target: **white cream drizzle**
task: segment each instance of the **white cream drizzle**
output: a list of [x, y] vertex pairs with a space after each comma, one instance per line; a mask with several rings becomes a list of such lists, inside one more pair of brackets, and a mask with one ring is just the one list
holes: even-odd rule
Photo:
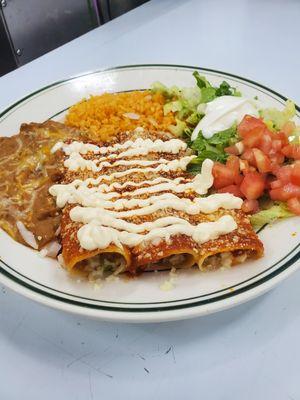
[[[158, 160], [138, 159], [122, 159], [126, 157], [144, 156], [151, 152], [177, 154], [188, 146], [180, 139], [172, 139], [167, 141], [138, 138], [134, 141], [130, 141], [112, 146], [102, 147], [87, 143], [77, 142], [66, 144], [59, 142], [52, 149], [52, 153], [61, 148], [68, 157], [64, 163], [65, 167], [72, 171], [89, 170], [96, 173], [107, 167], [128, 166], [127, 170], [84, 180], [77, 179], [69, 184], [53, 185], [48, 191], [54, 196], [58, 207], [63, 207], [67, 204], [79, 204], [70, 211], [71, 220], [84, 224], [78, 231], [78, 237], [81, 247], [88, 250], [99, 248], [104, 248], [113, 243], [119, 246], [135, 246], [144, 241], [153, 240], [164, 238], [168, 240], [172, 235], [181, 234], [191, 236], [198, 244], [216, 238], [223, 234], [233, 231], [237, 226], [232, 216], [227, 215], [214, 222], [204, 222], [197, 225], [191, 225], [186, 219], [177, 217], [163, 217], [151, 222], [136, 224], [123, 220], [129, 217], [150, 215], [159, 210], [170, 208], [191, 215], [214, 212], [220, 208], [233, 209], [241, 207], [242, 200], [230, 194], [215, 194], [204, 198], [196, 197], [192, 200], [179, 197], [175, 194], [191, 191], [201, 195], [206, 194], [213, 183], [213, 177], [212, 172], [213, 162], [208, 159], [203, 162], [201, 173], [191, 179], [181, 177], [173, 179], [160, 177], [138, 183], [129, 181], [121, 184], [117, 182], [107, 183], [114, 179], [137, 173], [146, 175], [150, 172], [157, 173], [184, 170], [195, 156], [186, 156], [170, 161], [163, 158]], [[81, 156], [90, 153], [107, 156], [88, 160]], [[122, 189], [129, 186], [137, 187], [135, 190], [118, 193], [115, 189]], [[145, 194], [150, 194], [146, 199], [135, 197]]]
[[187, 144], [179, 139], [172, 139], [165, 141], [159, 139], [155, 140], [138, 138], [134, 141], [129, 140], [121, 144], [118, 143], [113, 146], [105, 146], [101, 147], [88, 143], [74, 141], [69, 144], [59, 142], [54, 145], [51, 151], [53, 153], [61, 149], [66, 155], [70, 155], [73, 153], [87, 154], [88, 152], [92, 152], [95, 154], [102, 154], [102, 155], [128, 149], [128, 151], [119, 154], [119, 158], [140, 155], [145, 155], [151, 152], [158, 152], [156, 153], [166, 152], [176, 154], [182, 150], [186, 150]]
[[[107, 219], [103, 216], [101, 223], [91, 222], [84, 225], [78, 230], [78, 237], [81, 247], [87, 250], [102, 249], [107, 247], [112, 243], [120, 247], [124, 245], [131, 247], [136, 246], [145, 241], [152, 241], [157, 238], [169, 240], [171, 236], [181, 234], [189, 236], [196, 242], [200, 244], [217, 238], [221, 235], [229, 233], [236, 229], [237, 225], [233, 217], [226, 215], [213, 222], [204, 222], [197, 225], [191, 225], [188, 221], [178, 218], [171, 217], [161, 218], [152, 223], [147, 222], [143, 224], [136, 225], [120, 220], [114, 220]], [[144, 234], [138, 232], [149, 231]]]
[[81, 184], [86, 186], [91, 185], [97, 185], [101, 186], [101, 190], [104, 192], [109, 192], [114, 189], [123, 189], [127, 187], [141, 187], [145, 185], [152, 186], [161, 183], [169, 182], [173, 182], [177, 185], [183, 181], [189, 181], [191, 180], [186, 178], [178, 177], [172, 180], [168, 178], [163, 177], [159, 177], [152, 180], [146, 180], [138, 182], [130, 181], [122, 183], [114, 182], [108, 185], [108, 184], [103, 183], [99, 185], [101, 182], [106, 181], [105, 176], [100, 176], [96, 179], [92, 178], [89, 178], [84, 181], [78, 180], [74, 180], [71, 184], [76, 183], [77, 184]]
[[[72, 209], [70, 213], [71, 219], [81, 222], [87, 223], [102, 217], [102, 214], [105, 213], [116, 218], [126, 218], [134, 216], [142, 216], [151, 214], [159, 210], [169, 208], [175, 210], [184, 212], [190, 215], [195, 215], [202, 212], [207, 214], [215, 212], [220, 208], [229, 209], [239, 209], [242, 204], [242, 199], [236, 197], [231, 194], [227, 193], [214, 194], [203, 198], [196, 198], [192, 200], [188, 199], [182, 199], [171, 193], [167, 193], [159, 196], [153, 196], [147, 199], [119, 199], [114, 202], [107, 200], [98, 199], [98, 206], [93, 205], [89, 206], [85, 203], [82, 207], [77, 206]], [[135, 208], [136, 207], [140, 207], [136, 209], [123, 211], [108, 211], [108, 209], [118, 210]]]
[[[56, 202], [58, 207], [62, 208], [68, 203], [72, 204], [77, 203], [84, 206], [97, 207], [101, 206], [101, 201], [113, 198], [120, 197], [120, 194], [116, 192], [109, 192], [108, 188], [115, 188], [115, 185], [101, 185], [93, 187], [88, 187], [86, 181], [76, 180], [68, 184], [53, 185], [49, 190], [50, 194], [56, 197]], [[178, 179], [173, 181], [169, 180], [166, 182], [155, 184], [149, 187], [143, 187], [132, 191], [124, 192], [122, 196], [129, 196], [131, 197], [149, 193], [156, 193], [164, 191], [171, 191], [177, 193], [183, 193], [189, 190], [197, 193], [198, 194], [206, 194], [208, 190], [213, 184], [212, 167], [213, 164], [211, 160], [205, 160], [202, 166], [201, 173], [194, 177], [194, 179], [186, 183], [181, 183]]]
[[64, 166], [72, 171], [85, 170], [89, 170], [93, 172], [100, 172], [102, 169], [107, 167], [112, 168], [119, 166], [147, 166], [159, 164], [164, 164], [166, 167], [160, 170], [167, 171], [179, 169], [185, 169], [192, 159], [196, 157], [195, 155], [190, 156], [186, 156], [176, 160], [169, 161], [165, 159], [153, 160], [121, 160], [111, 163], [107, 161], [99, 162], [99, 160], [89, 160], [85, 159], [78, 153], [75, 152], [70, 154], [69, 158], [64, 161]]
[[119, 178], [123, 177], [127, 175], [131, 175], [135, 173], [140, 174], [147, 175], [150, 171], [150, 173], [167, 172], [175, 171], [179, 169], [185, 170], [187, 165], [191, 161], [187, 160], [182, 160], [181, 158], [182, 162], [181, 163], [177, 162], [178, 163], [173, 163], [173, 161], [181, 161], [179, 160], [174, 160], [167, 164], [169, 165], [160, 165], [157, 167], [153, 168], [149, 167], [150, 168], [132, 168], [124, 171], [118, 172], [113, 173], [109, 175], [102, 175], [101, 178], [108, 181], [110, 180], [114, 180], [115, 178]]

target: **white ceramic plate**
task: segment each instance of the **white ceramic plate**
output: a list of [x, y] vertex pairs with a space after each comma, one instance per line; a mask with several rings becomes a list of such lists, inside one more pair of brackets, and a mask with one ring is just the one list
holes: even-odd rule
[[[160, 289], [161, 284], [168, 279], [168, 272], [146, 273], [137, 279], [108, 282], [96, 289], [90, 284], [72, 280], [56, 261], [41, 257], [34, 251], [13, 241], [7, 234], [0, 230], [0, 281], [18, 292], [34, 300], [55, 308], [101, 319], [120, 321], [143, 322], [163, 321], [187, 318], [219, 311], [251, 299], [268, 290], [299, 267], [300, 248], [299, 218], [296, 217], [264, 228], [259, 235], [265, 246], [265, 256], [257, 261], [248, 262], [228, 270], [203, 273], [194, 270], [188, 271], [179, 271], [173, 291], [164, 291]], [[265, 106], [271, 106], [282, 108], [286, 99], [274, 91], [252, 81], [226, 73], [193, 67], [164, 65], [139, 65], [122, 67], [91, 73], [57, 82], [27, 96], [0, 113], [0, 135], [11, 135], [18, 132], [20, 124], [24, 122], [41, 122], [51, 118], [62, 122], [66, 110], [74, 103], [91, 94], [98, 94], [106, 91], [115, 92], [148, 88], [155, 81], [160, 81], [168, 85], [189, 86], [194, 85], [193, 71], [197, 69], [214, 84], [220, 84], [224, 79], [237, 88], [246, 96], [252, 98], [256, 95]]]

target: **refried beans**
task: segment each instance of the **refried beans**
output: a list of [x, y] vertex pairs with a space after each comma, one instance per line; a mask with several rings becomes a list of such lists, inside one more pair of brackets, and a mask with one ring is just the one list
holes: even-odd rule
[[53, 199], [48, 190], [52, 184], [60, 181], [61, 173], [58, 166], [62, 156], [62, 152], [51, 153], [51, 149], [56, 142], [68, 139], [78, 139], [83, 137], [79, 131], [54, 121], [48, 121], [44, 123], [21, 124], [20, 133], [11, 137], [0, 137], [0, 227], [21, 244], [29, 245], [30, 241], [26, 240], [27, 232], [35, 240], [37, 249], [41, 249], [46, 244], [54, 240], [59, 233], [60, 219], [60, 212], [57, 208]]

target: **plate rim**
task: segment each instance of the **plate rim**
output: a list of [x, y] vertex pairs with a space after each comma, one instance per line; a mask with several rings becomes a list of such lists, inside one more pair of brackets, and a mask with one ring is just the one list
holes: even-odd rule
[[[114, 66], [106, 67], [95, 70], [91, 70], [79, 74], [75, 74], [68, 78], [60, 79], [39, 88], [27, 94], [16, 101], [11, 103], [0, 112], [0, 119], [9, 111], [27, 99], [49, 88], [54, 86], [58, 86], [59, 84], [86, 76], [99, 73], [119, 70], [132, 68], [149, 67], [164, 67], [184, 69], [190, 69], [201, 70], [203, 71], [217, 73], [242, 80], [252, 84], [266, 90], [279, 97], [285, 101], [289, 99], [287, 97], [272, 89], [264, 85], [259, 82], [253, 80], [242, 76], [219, 70], [203, 67], [186, 65], [184, 64], [171, 64], [159, 63], [149, 64], [129, 64]], [[300, 106], [294, 103], [297, 111], [300, 112]]]
[[[54, 308], [82, 315], [87, 315], [101, 319], [116, 321], [141, 322], [152, 322], [157, 321], [187, 318], [219, 311], [226, 308], [234, 306], [257, 296], [263, 293], [274, 286], [293, 272], [299, 268], [300, 250], [280, 267], [258, 280], [246, 286], [212, 299], [196, 301], [191, 303], [160, 307], [150, 308], [152, 307], [134, 309], [119, 306], [111, 307], [73, 301], [62, 297], [51, 294], [33, 286], [9, 273], [9, 272], [1, 266], [6, 263], [0, 259], [0, 282], [31, 299]], [[285, 96], [268, 87], [250, 79], [234, 74], [209, 68], [195, 66], [172, 64], [130, 64], [103, 68], [79, 74], [53, 82], [29, 93], [0, 111], [0, 124], [6, 114], [28, 99], [48, 89], [76, 79], [95, 74], [121, 70], [157, 67], [175, 69], [200, 70], [204, 72], [209, 72], [235, 78], [265, 90], [270, 94], [271, 93], [284, 101], [288, 100]], [[285, 257], [294, 252], [296, 248], [293, 248]], [[295, 104], [297, 112], [300, 112], [299, 106]], [[182, 299], [174, 301], [186, 301], [190, 299]], [[145, 306], [154, 303], [144, 303]], [[172, 303], [172, 301], [166, 301], [166, 303]], [[183, 310], [185, 315], [181, 315]], [[115, 302], [107, 302], [113, 304]]]
[[270, 290], [275, 288], [279, 283], [287, 278], [293, 273], [299, 269], [299, 264], [294, 263], [284, 271], [276, 276], [272, 279], [265, 282], [257, 287], [250, 289], [240, 294], [236, 297], [230, 297], [226, 299], [217, 301], [213, 303], [199, 306], [183, 308], [176, 310], [158, 310], [145, 313], [145, 311], [133, 313], [118, 310], [110, 311], [99, 309], [93, 309], [67, 303], [59, 299], [50, 299], [46, 296], [35, 292], [13, 281], [0, 273], [0, 282], [7, 287], [14, 291], [14, 292], [42, 305], [49, 307], [53, 309], [81, 316], [105, 321], [131, 323], [145, 323], [164, 322], [187, 319], [193, 318], [216, 313], [240, 305], [264, 294]]

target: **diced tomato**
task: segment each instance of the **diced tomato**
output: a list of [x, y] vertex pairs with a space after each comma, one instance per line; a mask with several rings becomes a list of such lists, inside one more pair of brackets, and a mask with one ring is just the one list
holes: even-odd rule
[[230, 155], [227, 160], [226, 162], [226, 166], [238, 173], [239, 173], [239, 158], [237, 156], [231, 155]]
[[[276, 153], [280, 151], [283, 145], [282, 141], [280, 139], [276, 139], [271, 142], [272, 151], [273, 149], [274, 153]], [[270, 148], [269, 152], [271, 150]]]
[[270, 189], [274, 189], [281, 188], [283, 186], [283, 182], [279, 180], [275, 180], [271, 182], [270, 185]]
[[293, 167], [290, 165], [286, 165], [279, 168], [274, 172], [277, 178], [284, 184], [289, 183], [291, 180], [291, 175]]
[[247, 160], [240, 159], [240, 170], [244, 173], [249, 172], [249, 168], [250, 168], [249, 164]]
[[250, 134], [258, 132], [263, 131], [266, 127], [265, 123], [260, 119], [249, 115], [245, 115], [243, 119], [240, 123], [237, 128], [238, 132], [241, 137], [244, 137]]
[[292, 121], [289, 121], [285, 123], [281, 130], [286, 136], [290, 136], [296, 128], [296, 124]]
[[290, 144], [284, 147], [283, 146], [282, 152], [286, 157], [295, 159], [296, 160], [300, 160], [300, 145], [294, 144]]
[[238, 174], [235, 178], [235, 183], [238, 185], [240, 185], [243, 180], [243, 178], [244, 178], [242, 174]]
[[286, 201], [294, 197], [299, 197], [300, 199], [300, 186], [295, 185], [291, 183], [288, 183], [283, 186], [282, 187], [270, 190], [269, 194], [272, 200]]
[[259, 204], [257, 200], [247, 200], [249, 199], [245, 200], [244, 201], [241, 208], [242, 208], [242, 212], [243, 211], [246, 213], [254, 213], [258, 211], [259, 209]]
[[297, 197], [299, 197], [300, 199], [300, 186], [292, 184], [293, 183], [287, 183], [283, 188], [287, 194], [288, 198]]
[[250, 166], [247, 160], [244, 160], [240, 159], [240, 169], [243, 174], [244, 175], [249, 172], [255, 172], [256, 170], [256, 168], [252, 166]]
[[254, 148], [252, 149], [254, 156], [256, 165], [259, 171], [259, 172], [264, 173], [271, 172], [272, 169], [270, 160], [269, 160], [268, 156], [263, 153], [260, 149]]
[[235, 145], [233, 145], [228, 147], [227, 147], [224, 149], [226, 153], [233, 155], [237, 155], [236, 156], [240, 154], [239, 150], [238, 149]]
[[224, 187], [218, 190], [218, 193], [230, 193], [237, 197], [244, 197], [244, 196], [240, 190], [238, 185], [231, 185]]
[[284, 184], [283, 188], [286, 194], [287, 198], [288, 199], [294, 197], [300, 197], [300, 186], [292, 184], [293, 183], [289, 183], [285, 185]]
[[290, 144], [288, 137], [292, 134], [295, 129], [295, 124], [291, 122], [286, 123], [280, 132], [273, 132], [268, 129], [262, 119], [246, 115], [237, 128], [239, 134], [242, 139], [241, 143], [244, 147], [239, 148], [236, 144], [225, 149], [229, 155], [226, 165], [215, 163], [213, 168], [214, 186], [221, 193], [231, 193], [236, 196], [245, 198], [242, 208], [245, 212], [254, 212], [258, 210], [259, 206], [257, 200], [267, 189], [272, 200], [288, 201], [290, 209], [295, 213], [300, 215], [300, 161], [296, 161], [293, 165], [281, 165], [285, 163], [286, 157], [291, 159], [300, 160], [300, 145]]
[[[273, 143], [272, 140], [271, 136], [268, 134], [264, 134], [261, 138], [260, 142], [258, 147], [266, 154], [270, 154], [269, 153], [272, 148]], [[281, 141], [280, 144], [281, 146]]]
[[227, 166], [218, 162], [215, 162], [212, 171], [212, 173], [214, 177], [214, 186], [217, 190], [218, 189], [234, 184], [234, 172], [230, 170]]
[[260, 143], [263, 136], [264, 132], [267, 128], [263, 121], [260, 119], [252, 116], [246, 115], [238, 126], [237, 129], [239, 134], [243, 139], [243, 144], [249, 148], [258, 147]]
[[250, 165], [255, 166], [256, 166], [256, 164], [254, 154], [252, 149], [246, 149], [241, 156], [241, 157], [243, 160], [247, 160]]
[[295, 214], [300, 216], [300, 202], [299, 198], [295, 197], [293, 197], [287, 201], [287, 203], [289, 210]]
[[295, 163], [291, 171], [290, 179], [292, 184], [299, 185], [300, 187], [300, 163], [299, 161]]
[[260, 145], [262, 137], [263, 137], [263, 131], [258, 131], [260, 132], [255, 132], [245, 135], [243, 139], [243, 143], [246, 148], [250, 148], [257, 147]]
[[271, 162], [272, 166], [272, 171], [276, 170], [277, 168], [278, 167], [283, 163], [285, 159], [284, 155], [280, 153], [275, 153], [277, 154], [273, 154], [269, 155], [269, 158]]
[[289, 141], [287, 135], [283, 132], [281, 131], [277, 133], [275, 138], [276, 140], [280, 140], [282, 142], [282, 146], [290, 144], [289, 143]]
[[226, 167], [230, 169], [231, 172], [232, 170], [234, 182], [235, 184], [239, 184], [241, 183], [243, 178], [241, 174], [240, 173], [240, 165], [239, 158], [236, 156], [233, 155], [229, 156], [226, 163]]
[[249, 172], [251, 173], [246, 173], [242, 183], [241, 184], [240, 189], [241, 191], [245, 196], [248, 200], [254, 200], [258, 198], [263, 194], [265, 187], [265, 180], [263, 176], [257, 172]]
[[278, 187], [280, 188], [276, 188], [269, 191], [270, 198], [273, 200], [286, 201], [287, 199], [284, 192], [282, 187]]

